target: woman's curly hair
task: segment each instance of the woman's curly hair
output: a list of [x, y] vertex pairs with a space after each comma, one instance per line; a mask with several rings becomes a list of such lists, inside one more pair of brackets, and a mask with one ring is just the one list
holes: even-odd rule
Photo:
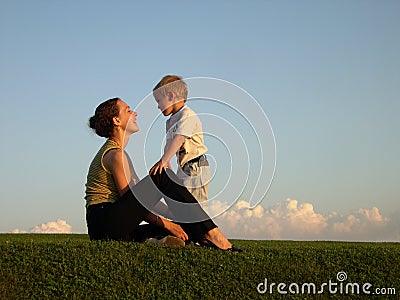
[[119, 116], [119, 108], [117, 103], [120, 98], [112, 98], [102, 103], [96, 108], [94, 116], [90, 117], [89, 122], [89, 127], [93, 129], [97, 135], [107, 138], [111, 136], [114, 127], [113, 118]]

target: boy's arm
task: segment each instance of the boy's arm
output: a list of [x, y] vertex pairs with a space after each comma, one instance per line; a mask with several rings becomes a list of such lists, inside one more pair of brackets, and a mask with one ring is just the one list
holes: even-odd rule
[[170, 167], [170, 160], [176, 152], [180, 149], [186, 138], [185, 136], [177, 134], [178, 135], [175, 135], [173, 139], [168, 142], [167, 143], [164, 149], [164, 153], [160, 160], [150, 169], [149, 174], [152, 175], [159, 173], [161, 173], [166, 167]]

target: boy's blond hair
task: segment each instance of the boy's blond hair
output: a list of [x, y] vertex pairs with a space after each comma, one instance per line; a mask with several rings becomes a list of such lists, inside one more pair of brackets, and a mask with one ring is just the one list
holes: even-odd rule
[[178, 99], [182, 99], [186, 102], [188, 94], [187, 84], [183, 81], [182, 77], [175, 75], [165, 75], [161, 80], [153, 89], [153, 94], [157, 93], [166, 96], [169, 92], [173, 92], [176, 96]]

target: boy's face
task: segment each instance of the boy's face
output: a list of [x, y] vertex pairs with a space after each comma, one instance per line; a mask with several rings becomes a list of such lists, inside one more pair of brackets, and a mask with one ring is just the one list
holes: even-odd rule
[[173, 111], [173, 104], [172, 97], [168, 95], [165, 95], [165, 96], [159, 93], [155, 93], [154, 96], [155, 99], [158, 105], [158, 110], [159, 108], [161, 112], [162, 110], [163, 115], [166, 116], [170, 115]]

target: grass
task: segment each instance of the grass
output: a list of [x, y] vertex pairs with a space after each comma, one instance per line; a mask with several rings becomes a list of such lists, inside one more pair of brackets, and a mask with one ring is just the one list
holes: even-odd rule
[[[360, 295], [337, 293], [332, 295], [326, 286], [322, 295], [290, 294], [288, 287], [291, 283], [295, 283], [301, 288], [302, 283], [315, 283], [318, 291], [322, 283], [339, 282], [336, 277], [338, 272], [345, 271], [348, 277], [344, 283], [370, 283], [374, 286], [369, 289], [373, 293], [376, 287], [383, 288], [395, 288], [396, 295], [380, 296], [380, 299], [399, 299], [400, 287], [400, 243], [301, 242], [285, 241], [252, 241], [238, 240], [233, 243], [244, 249], [245, 253], [233, 253], [198, 247], [175, 248], [144, 244], [115, 242], [89, 242], [87, 235], [0, 234], [0, 299], [258, 299], [308, 299], [317, 297], [323, 299], [360, 299]], [[269, 283], [285, 283], [288, 294], [284, 296], [278, 293], [276, 285], [271, 293], [259, 294], [256, 286], [266, 278]]]

